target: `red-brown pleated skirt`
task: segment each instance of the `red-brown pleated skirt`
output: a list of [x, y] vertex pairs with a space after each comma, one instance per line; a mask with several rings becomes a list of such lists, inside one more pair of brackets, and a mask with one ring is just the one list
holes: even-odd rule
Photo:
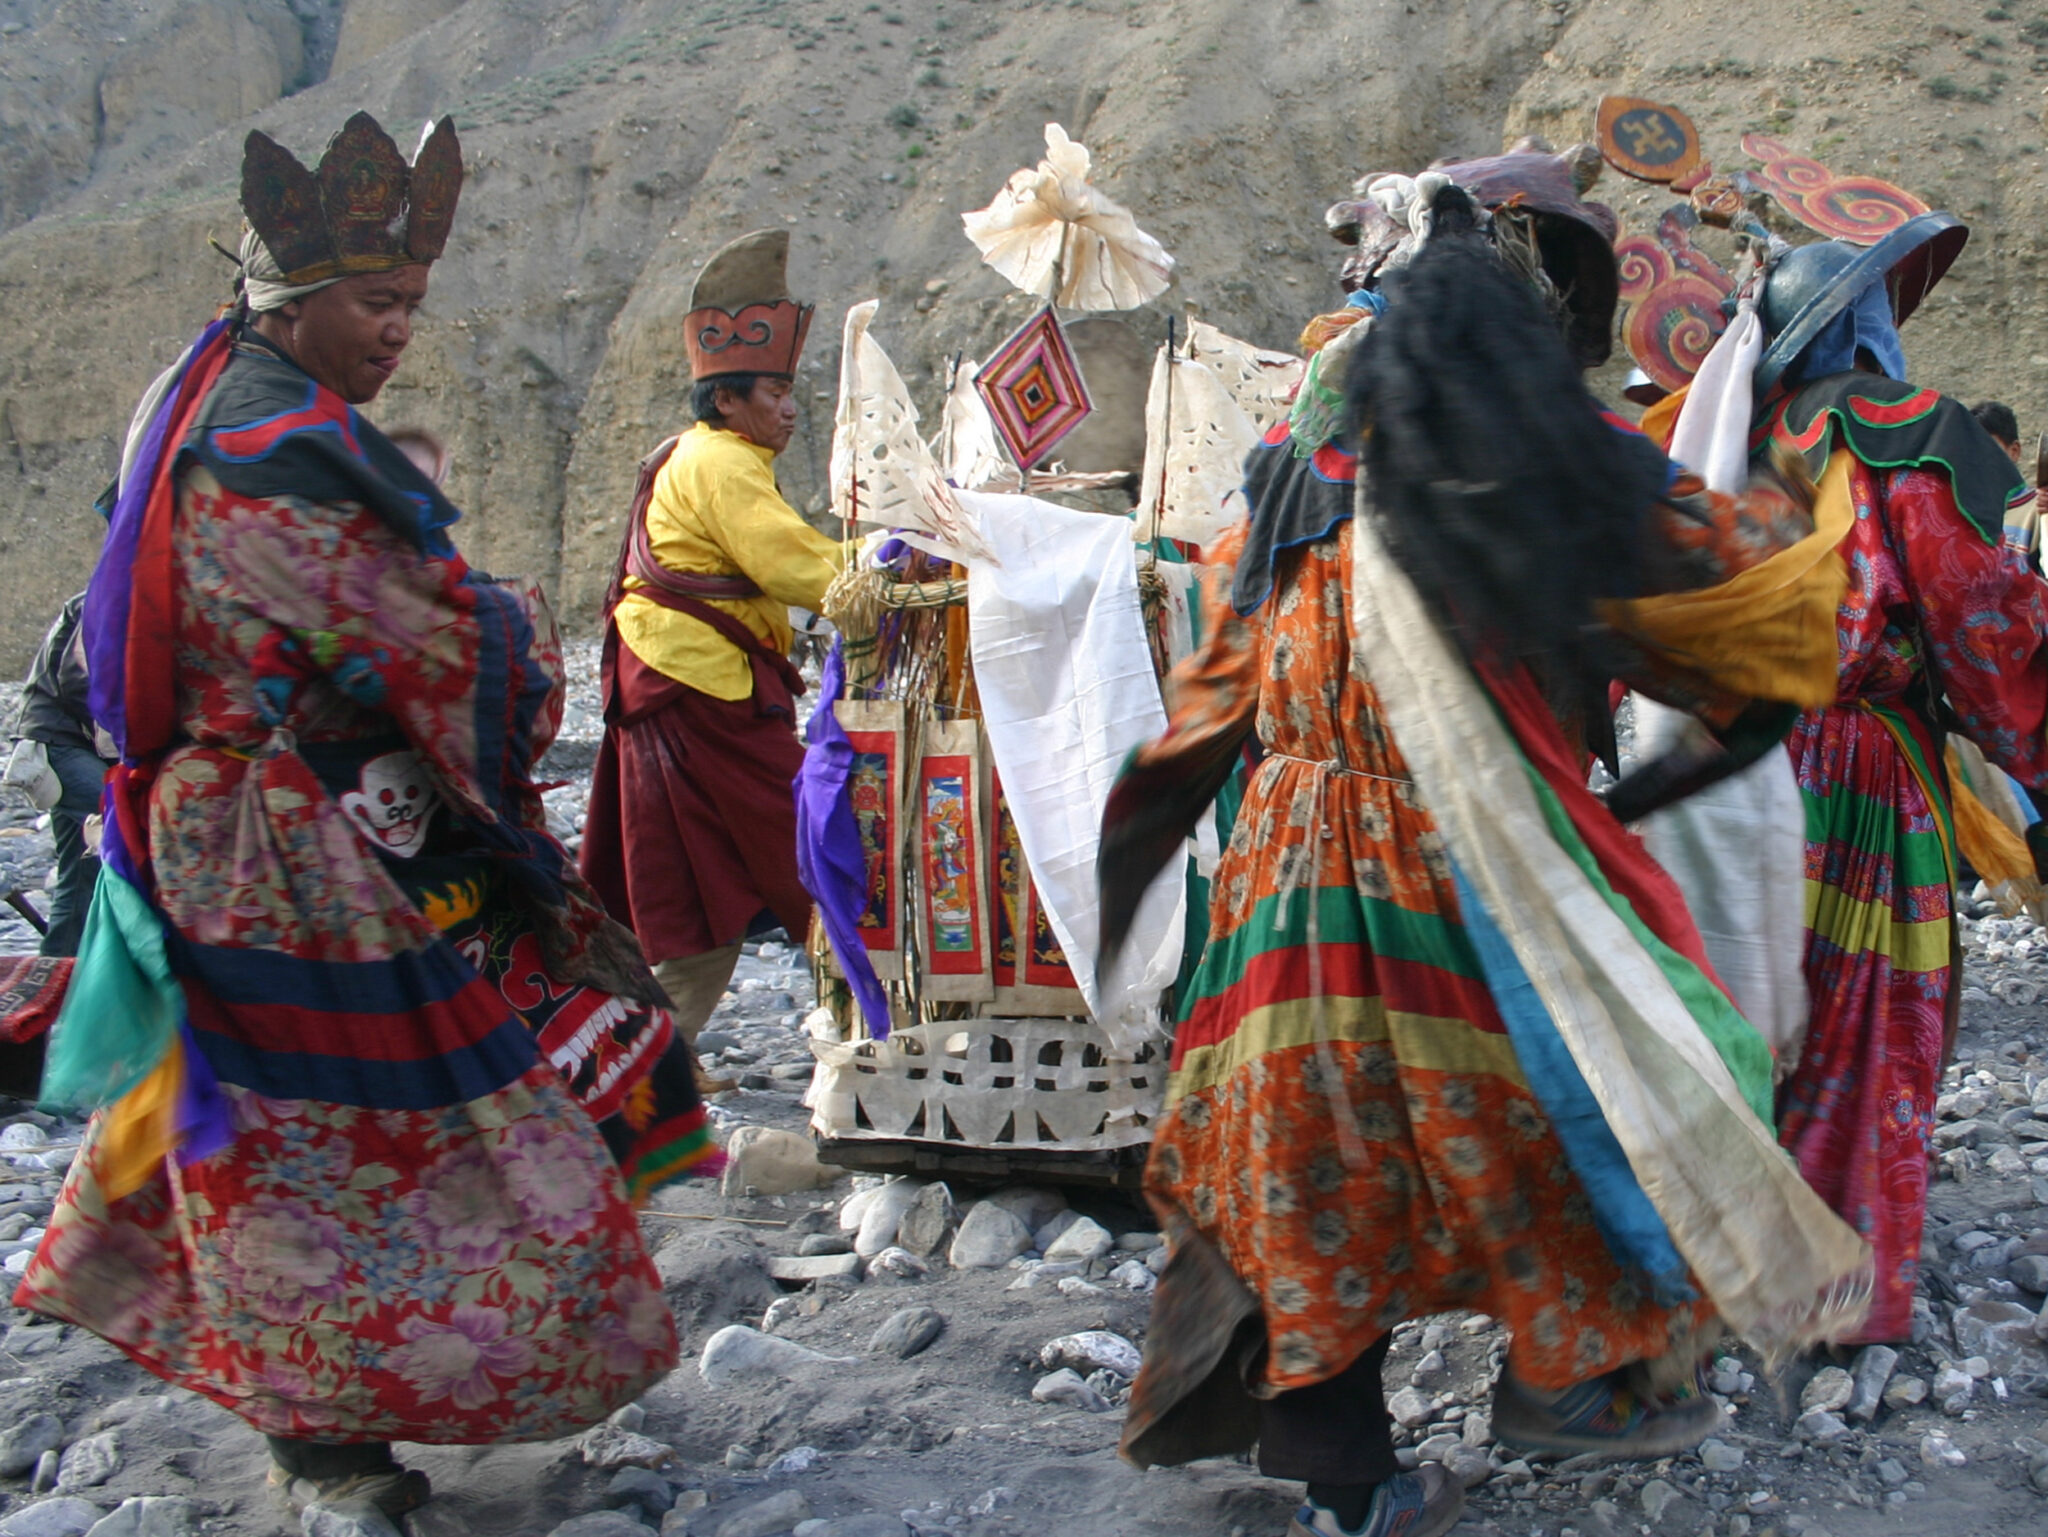
[[797, 875], [794, 782], [804, 756], [790, 717], [775, 700], [764, 714], [756, 697], [722, 701], [656, 673], [619, 642], [607, 682], [607, 728], [597, 760], [579, 864], [615, 918], [632, 928], [651, 963], [698, 954], [741, 940], [766, 912], [801, 944], [809, 926], [810, 900]]

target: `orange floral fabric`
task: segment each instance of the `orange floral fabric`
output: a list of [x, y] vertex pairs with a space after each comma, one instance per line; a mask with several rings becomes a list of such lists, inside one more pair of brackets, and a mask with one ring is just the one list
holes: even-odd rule
[[[1374, 693], [1349, 652], [1346, 617], [1351, 541], [1340, 535], [1283, 556], [1275, 595], [1246, 619], [1230, 610], [1228, 570], [1207, 597], [1206, 645], [1172, 677], [1170, 733], [1146, 751], [1153, 762], [1254, 717], [1266, 756], [1254, 774], [1212, 886], [1211, 936], [1176, 1041], [1167, 1105], [1148, 1169], [1147, 1190], [1164, 1217], [1183, 1216], [1215, 1244], [1263, 1305], [1269, 1338], [1266, 1388], [1295, 1389], [1333, 1377], [1399, 1321], [1462, 1308], [1493, 1314], [1512, 1328], [1517, 1375], [1551, 1389], [1669, 1351], [1694, 1329], [1698, 1308], [1663, 1309], [1612, 1258], [1561, 1147], [1529, 1090], [1463, 927], [1445, 846], [1380, 718]], [[1209, 553], [1227, 569], [1241, 548], [1242, 528]], [[1338, 1106], [1348, 1112], [1355, 1135], [1339, 1133]]]

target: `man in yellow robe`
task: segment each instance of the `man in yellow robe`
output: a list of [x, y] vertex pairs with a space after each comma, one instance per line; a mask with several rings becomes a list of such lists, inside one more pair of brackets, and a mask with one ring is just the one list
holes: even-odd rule
[[787, 232], [769, 229], [743, 237], [717, 253], [699, 276], [685, 324], [697, 423], [644, 464], [608, 604], [604, 686], [606, 733], [599, 755], [581, 859], [584, 872], [618, 918], [634, 930], [675, 1006], [677, 1025], [692, 1042], [724, 992], [746, 936], [780, 925], [801, 943], [811, 905], [797, 875], [793, 781], [802, 763], [793, 699], [805, 687], [789, 660], [789, 606], [817, 609], [840, 564], [840, 546], [808, 526], [778, 492], [771, 464], [791, 439], [797, 417], [791, 382], [813, 310], [790, 299], [786, 284]]

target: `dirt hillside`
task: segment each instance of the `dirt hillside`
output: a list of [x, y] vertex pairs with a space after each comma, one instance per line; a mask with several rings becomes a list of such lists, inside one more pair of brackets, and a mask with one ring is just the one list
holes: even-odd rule
[[[404, 141], [429, 112], [455, 114], [472, 169], [453, 246], [436, 272], [427, 324], [377, 417], [428, 425], [451, 441], [468, 553], [487, 568], [542, 576], [579, 622], [591, 615], [637, 457], [679, 421], [686, 386], [678, 319], [697, 263], [732, 234], [777, 221], [796, 233], [793, 279], [821, 308], [803, 380], [810, 416], [782, 471], [799, 504], [820, 504], [840, 316], [852, 301], [881, 296], [879, 334], [929, 401], [934, 367], [956, 349], [984, 350], [1017, 320], [1023, 302], [977, 262], [957, 220], [1040, 149], [1042, 124], [1056, 118], [1097, 152], [1099, 179], [1180, 257], [1182, 278], [1148, 322], [1183, 306], [1258, 342], [1285, 343], [1329, 294], [1336, 250], [1321, 234], [1320, 210], [1361, 172], [1488, 150], [1527, 130], [1564, 142], [1582, 136], [1603, 91], [1636, 90], [1688, 106], [1722, 164], [1740, 164], [1739, 134], [1763, 127], [1838, 167], [1886, 174], [1976, 224], [1972, 248], [1907, 338], [1919, 378], [1964, 396], [2004, 395], [2031, 432], [2048, 412], [2048, 334], [2033, 302], [2044, 228], [2041, 180], [2048, 4], [1948, 0], [1704, 5], [1393, 0], [460, 0], [0, 0], [0, 659], [21, 666], [49, 611], [88, 575], [98, 536], [89, 501], [109, 476], [132, 402], [226, 293], [226, 268], [204, 242], [236, 232], [232, 186], [246, 129], [259, 126], [310, 159], [350, 109], [369, 107]], [[1663, 200], [1610, 177], [1602, 191], [1641, 227]]]

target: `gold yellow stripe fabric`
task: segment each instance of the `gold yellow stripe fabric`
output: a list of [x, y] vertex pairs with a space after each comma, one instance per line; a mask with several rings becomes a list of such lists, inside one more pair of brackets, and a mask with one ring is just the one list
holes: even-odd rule
[[[1507, 1035], [1479, 1029], [1462, 1019], [1386, 1010], [1380, 998], [1326, 998], [1322, 1026], [1325, 1038], [1334, 1044], [1390, 1043], [1404, 1068], [1459, 1074], [1489, 1074], [1527, 1088], [1520, 1065]], [[1251, 1010], [1228, 1039], [1189, 1051], [1174, 1074], [1168, 1092], [1169, 1106], [1188, 1096], [1221, 1085], [1254, 1060], [1269, 1053], [1314, 1047], [1318, 1036], [1313, 1001], [1298, 998]]]
[[1855, 458], [1844, 450], [1833, 455], [1817, 489], [1813, 534], [1712, 588], [1599, 604], [1600, 615], [1619, 630], [1666, 652], [1726, 690], [1751, 697], [1818, 709], [1834, 702], [1838, 686], [1836, 615], [1848, 581], [1847, 565], [1837, 550], [1855, 522], [1850, 477]]
[[1820, 881], [1808, 879], [1805, 890], [1806, 926], [1822, 939], [1846, 953], [1870, 952], [1889, 956], [1895, 971], [1934, 972], [1946, 968], [1950, 961], [1950, 918], [1911, 922], [1899, 922], [1890, 905], [1856, 900]]

